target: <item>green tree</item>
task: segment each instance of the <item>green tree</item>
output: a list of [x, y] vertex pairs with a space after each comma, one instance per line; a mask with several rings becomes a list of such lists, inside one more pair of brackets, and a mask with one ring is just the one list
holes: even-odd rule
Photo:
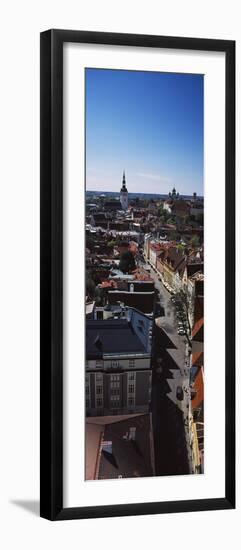
[[104, 306], [105, 304], [105, 294], [104, 290], [97, 287], [96, 286], [94, 296], [96, 304], [99, 306]]
[[116, 240], [112, 240], [108, 242], [107, 245], [108, 248], [113, 248], [117, 243], [117, 241]]
[[124, 251], [120, 258], [119, 267], [119, 269], [124, 273], [131, 273], [136, 267], [135, 260], [133, 255], [131, 251]]
[[195, 235], [195, 234], [191, 237], [190, 242], [191, 246], [194, 248], [200, 247], [199, 246], [199, 239], [198, 235]]
[[183, 243], [179, 243], [179, 245], [178, 243], [176, 248], [180, 250], [185, 251], [185, 245]]
[[204, 220], [204, 218], [203, 213], [201, 213], [196, 216], [196, 221], [197, 221], [199, 225], [203, 226]]
[[159, 213], [160, 218], [163, 223], [165, 223], [170, 215], [163, 207], [164, 206], [160, 206]]
[[87, 271], [86, 278], [86, 294], [92, 299], [94, 298], [95, 292], [95, 283], [88, 272]]
[[179, 232], [173, 231], [171, 232], [170, 233], [170, 240], [177, 241], [181, 240], [180, 239], [180, 237], [178, 233]]
[[[191, 307], [191, 304], [188, 295], [184, 290], [181, 290], [175, 293], [176, 305], [177, 303], [179, 307], [179, 311], [181, 311], [183, 315], [183, 320], [185, 328], [185, 334], [189, 344], [191, 347], [191, 329], [189, 317], [189, 311]], [[175, 307], [175, 313], [176, 319], [178, 322], [178, 316], [177, 310]]]

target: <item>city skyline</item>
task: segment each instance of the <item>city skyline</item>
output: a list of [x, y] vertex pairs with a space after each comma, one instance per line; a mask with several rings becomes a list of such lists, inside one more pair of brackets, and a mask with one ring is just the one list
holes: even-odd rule
[[174, 186], [181, 195], [192, 195], [194, 191], [199, 195], [203, 195], [203, 76], [199, 75], [94, 69], [86, 69], [86, 189], [90, 191], [119, 192], [124, 168], [126, 172], [129, 192], [138, 193], [168, 194]]

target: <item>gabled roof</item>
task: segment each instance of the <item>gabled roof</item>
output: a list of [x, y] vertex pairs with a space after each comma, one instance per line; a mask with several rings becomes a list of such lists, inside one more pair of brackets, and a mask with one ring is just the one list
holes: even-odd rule
[[204, 266], [203, 262], [199, 262], [195, 263], [194, 262], [190, 263], [187, 263], [187, 276], [190, 277], [197, 273], [198, 272], [203, 273], [203, 270]]
[[194, 341], [203, 342], [204, 332], [204, 321], [203, 316], [202, 318], [198, 320], [195, 324], [193, 328], [192, 334], [192, 338]]
[[183, 264], [185, 265], [186, 260], [186, 256], [183, 253], [183, 251], [175, 247], [171, 248], [169, 248], [166, 252], [162, 260], [166, 263], [175, 271]]
[[192, 366], [201, 367], [203, 366], [204, 362], [204, 355], [202, 351], [199, 351], [192, 354]]
[[[152, 432], [150, 414], [137, 414], [125, 415], [121, 417], [100, 417], [101, 425], [98, 418], [88, 418], [86, 422], [86, 479], [111, 479], [153, 476], [154, 472], [152, 457], [151, 439], [150, 435]], [[105, 450], [104, 442], [109, 442], [109, 450]], [[134, 433], [134, 439], [130, 438], [132, 430]]]
[[143, 338], [143, 331], [147, 330], [145, 324], [149, 329], [150, 320], [145, 314], [132, 307], [128, 309], [129, 318], [120, 319], [96, 320], [86, 319], [86, 353], [87, 359], [92, 359], [101, 358], [105, 355], [110, 355], [149, 354], [150, 350], [149, 347], [150, 345], [149, 338]]
[[175, 213], [175, 211], [184, 212], [188, 212], [190, 208], [189, 204], [182, 200], [179, 200], [174, 202], [172, 209]]

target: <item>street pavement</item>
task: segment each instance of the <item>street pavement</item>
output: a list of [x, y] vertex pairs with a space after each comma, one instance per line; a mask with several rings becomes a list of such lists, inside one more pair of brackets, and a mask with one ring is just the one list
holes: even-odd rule
[[163, 328], [176, 347], [176, 350], [170, 350], [171, 355], [180, 368], [182, 368], [184, 364], [184, 360], [186, 352], [186, 340], [184, 336], [180, 336], [177, 332], [177, 323], [175, 315], [175, 309], [174, 305], [171, 300], [171, 294], [167, 290], [159, 279], [155, 271], [151, 268], [151, 275], [155, 282], [155, 286], [158, 291], [159, 295], [158, 300], [163, 310], [164, 314], [156, 319], [156, 324], [161, 328]]
[[[184, 336], [180, 336], [177, 332], [177, 325], [174, 306], [170, 294], [159, 279], [155, 271], [151, 268], [151, 275], [155, 282], [155, 286], [158, 291], [158, 301], [162, 315], [155, 319], [155, 325], [153, 331], [153, 349], [152, 408], [156, 470], [156, 475], [184, 475], [192, 473], [191, 455], [189, 430], [190, 426], [190, 411], [189, 362], [187, 355], [187, 342]], [[165, 331], [176, 348], [164, 350], [162, 343], [163, 339], [161, 329]], [[182, 388], [183, 394], [183, 400], [177, 400], [177, 387]]]
[[[183, 411], [178, 405], [176, 401], [176, 391], [171, 391], [170, 382], [176, 384], [177, 380], [176, 376], [180, 377], [180, 370], [167, 351], [160, 352], [162, 337], [160, 329], [155, 324], [153, 332], [153, 360], [152, 393], [151, 405], [153, 425], [155, 457], [156, 475], [162, 476], [169, 475], [185, 475], [190, 473], [190, 469], [186, 428]], [[173, 399], [169, 398], [172, 394], [175, 398]], [[157, 363], [161, 366], [156, 368]]]

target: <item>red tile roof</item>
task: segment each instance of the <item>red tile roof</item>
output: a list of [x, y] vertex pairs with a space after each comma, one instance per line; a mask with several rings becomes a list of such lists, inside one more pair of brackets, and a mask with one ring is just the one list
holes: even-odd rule
[[[198, 320], [195, 324], [193, 328], [192, 334], [192, 338], [196, 340], [198, 340], [197, 336], [201, 336], [203, 340], [203, 332], [202, 330], [204, 326], [204, 320], [202, 316], [202, 318]], [[201, 334], [198, 334], [199, 333]]]
[[113, 280], [106, 280], [102, 281], [99, 285], [98, 284], [99, 288], [117, 288], [117, 282]]
[[199, 367], [203, 366], [204, 362], [204, 355], [202, 351], [200, 353], [200, 351], [192, 354], [192, 365], [198, 367]]

